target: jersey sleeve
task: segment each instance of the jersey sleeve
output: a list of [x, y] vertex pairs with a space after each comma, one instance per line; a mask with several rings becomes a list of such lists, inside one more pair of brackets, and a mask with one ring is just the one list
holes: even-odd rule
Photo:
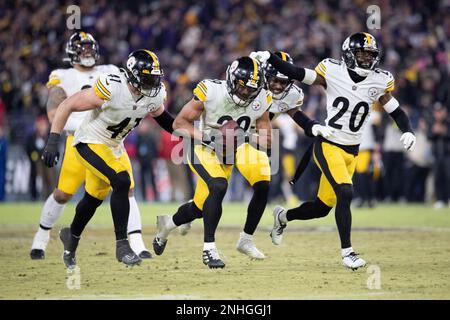
[[273, 101], [273, 97], [272, 92], [271, 93], [268, 89], [266, 92], [266, 110], [269, 110], [271, 106]]
[[[102, 100], [107, 101], [111, 100], [112, 96], [114, 92], [114, 85], [113, 83], [117, 81], [116, 79], [112, 79], [110, 75], [102, 74], [95, 81], [93, 86], [94, 90], [98, 97], [100, 97]], [[120, 82], [120, 77], [117, 76], [119, 80]]]
[[325, 78], [326, 72], [328, 61], [328, 59], [324, 59], [316, 66], [314, 70], [317, 71], [315, 72]]
[[395, 80], [393, 76], [390, 72], [386, 71], [385, 71], [387, 76], [386, 77], [386, 84], [385, 93], [392, 91], [395, 89]]
[[204, 80], [201, 80], [196, 86], [193, 91], [194, 96], [196, 96], [200, 101], [205, 102], [208, 100], [208, 96], [210, 96], [212, 90], [208, 84], [208, 81]]
[[58, 69], [53, 71], [52, 71], [49, 76], [48, 82], [46, 84], [47, 88], [51, 88], [49, 87], [60, 85], [62, 80], [62, 70]]

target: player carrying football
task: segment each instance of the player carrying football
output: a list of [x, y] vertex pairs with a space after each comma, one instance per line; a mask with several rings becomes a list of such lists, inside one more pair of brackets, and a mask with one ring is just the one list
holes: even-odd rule
[[394, 120], [403, 133], [401, 139], [406, 150], [413, 150], [416, 140], [407, 116], [391, 93], [395, 86], [393, 76], [387, 71], [376, 68], [380, 59], [380, 50], [374, 37], [366, 32], [353, 34], [345, 40], [342, 46], [343, 55], [341, 61], [328, 58], [319, 63], [315, 70], [293, 66], [267, 51], [253, 52], [251, 56], [257, 58], [262, 62], [267, 61], [283, 74], [309, 85], [317, 84], [322, 86], [326, 89], [327, 99], [327, 114], [326, 125], [335, 130], [333, 135], [327, 138], [320, 138], [315, 142], [313, 151], [314, 159], [322, 173], [317, 198], [311, 202], [306, 202], [294, 209], [286, 210], [279, 206], [274, 209], [274, 225], [271, 233], [273, 244], [280, 244], [282, 240], [282, 233], [288, 221], [295, 220], [306, 220], [326, 216], [336, 205], [335, 218], [341, 241], [341, 253], [343, 265], [354, 270], [363, 266], [367, 263], [355, 253], [351, 245], [351, 214], [350, 207], [353, 194], [352, 177], [355, 170], [356, 159], [363, 129], [373, 104], [378, 101]]

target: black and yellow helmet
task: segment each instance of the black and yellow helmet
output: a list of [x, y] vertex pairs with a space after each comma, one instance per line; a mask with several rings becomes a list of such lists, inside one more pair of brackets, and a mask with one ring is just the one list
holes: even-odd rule
[[[232, 62], [228, 67], [226, 71], [226, 80], [228, 92], [233, 101], [237, 106], [246, 107], [258, 96], [265, 84], [265, 79], [263, 70], [256, 59], [253, 59], [247, 56], [244, 56]], [[245, 96], [241, 93], [244, 91], [246, 92]]]
[[[277, 100], [282, 99], [287, 95], [290, 89], [294, 82], [294, 80], [281, 73], [276, 69], [269, 63], [266, 63], [265, 67], [265, 71], [266, 81], [269, 89], [273, 94], [273, 98]], [[288, 53], [281, 51], [277, 51], [273, 53], [284, 61], [285, 61], [291, 64], [295, 64], [292, 58]], [[277, 81], [282, 84], [281, 87], [283, 88], [281, 92], [273, 92], [277, 91], [272, 88], [273, 81]]]
[[97, 62], [99, 58], [99, 47], [97, 42], [91, 34], [83, 31], [76, 31], [70, 38], [66, 45], [66, 53], [68, 57], [63, 60], [68, 61], [73, 65], [79, 64], [85, 67], [93, 67]]
[[[349, 69], [353, 69], [358, 73], [362, 75], [367, 75], [371, 71], [375, 69], [379, 63], [381, 55], [381, 51], [374, 36], [368, 33], [363, 32], [353, 34], [347, 38], [344, 42], [342, 46], [342, 59], [345, 63]], [[358, 52], [370, 53], [369, 54], [370, 59], [367, 59], [367, 61], [362, 61], [356, 57]]]
[[164, 74], [157, 56], [154, 52], [144, 49], [140, 49], [131, 53], [128, 57], [125, 70], [128, 82], [144, 96], [155, 97], [161, 89], [162, 85], [162, 78]]

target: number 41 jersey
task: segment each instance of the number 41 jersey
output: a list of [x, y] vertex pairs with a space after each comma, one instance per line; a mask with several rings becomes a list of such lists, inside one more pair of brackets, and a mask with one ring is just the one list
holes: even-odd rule
[[146, 117], [148, 113], [155, 111], [162, 106], [166, 96], [166, 91], [164, 85], [155, 97], [138, 96], [134, 98], [128, 87], [127, 80], [123, 72], [109, 74], [105, 74], [100, 76], [95, 82], [93, 88], [95, 92], [104, 102], [101, 108], [97, 108], [89, 111], [75, 134], [73, 145], [80, 143], [104, 144], [117, 151], [116, 155], [119, 156], [122, 151], [122, 143], [128, 133], [136, 127], [142, 119]]
[[387, 71], [376, 69], [367, 76], [363, 81], [356, 83], [352, 80], [346, 66], [343, 62], [328, 58], [319, 63], [315, 69], [316, 72], [325, 78], [326, 82], [327, 108], [327, 114], [326, 125], [334, 130], [334, 134], [326, 139], [332, 142], [343, 145], [359, 145], [361, 142], [361, 137], [373, 104], [385, 93], [393, 90], [395, 86], [392, 74]]
[[268, 110], [272, 102], [272, 96], [271, 92], [262, 89], [258, 96], [246, 107], [237, 106], [232, 100], [227, 89], [226, 81], [222, 80], [213, 80], [207, 79], [198, 83], [193, 92], [196, 97], [204, 103], [204, 111], [201, 116], [199, 129], [208, 132], [213, 128], [219, 128], [225, 122], [229, 120], [235, 120], [245, 131], [254, 126], [255, 122]]

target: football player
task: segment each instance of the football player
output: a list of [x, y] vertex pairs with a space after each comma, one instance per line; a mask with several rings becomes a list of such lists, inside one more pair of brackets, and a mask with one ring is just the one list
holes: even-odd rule
[[367, 264], [353, 249], [351, 243], [351, 215], [350, 206], [353, 195], [352, 178], [355, 168], [357, 155], [363, 129], [373, 104], [378, 101], [394, 120], [403, 133], [401, 140], [406, 150], [413, 150], [416, 140], [407, 116], [391, 93], [395, 86], [394, 78], [390, 72], [377, 68], [380, 58], [380, 51], [376, 39], [369, 33], [361, 32], [349, 36], [342, 45], [342, 60], [338, 61], [330, 58], [322, 60], [314, 70], [293, 66], [267, 51], [254, 52], [250, 55], [263, 62], [267, 61], [283, 74], [309, 85], [320, 85], [325, 88], [327, 96], [327, 114], [326, 125], [334, 130], [334, 134], [326, 139], [322, 137], [316, 140], [313, 151], [314, 159], [322, 173], [317, 197], [315, 201], [304, 203], [296, 208], [288, 210], [278, 206], [274, 209], [274, 225], [271, 233], [273, 244], [280, 244], [282, 240], [282, 234], [287, 222], [295, 219], [302, 220], [324, 217], [336, 206], [335, 216], [341, 242], [341, 253], [343, 265], [354, 270]]
[[[223, 268], [225, 264], [220, 257], [215, 242], [215, 234], [222, 212], [222, 202], [226, 192], [234, 164], [253, 189], [253, 196], [249, 204], [247, 218], [244, 229], [237, 244], [237, 250], [256, 259], [264, 259], [264, 254], [257, 249], [253, 242], [252, 238], [266, 206], [270, 179], [270, 168], [268, 156], [265, 152], [257, 150], [256, 146], [266, 149], [271, 147], [271, 128], [268, 110], [272, 101], [272, 94], [264, 89], [265, 78], [261, 68], [257, 61], [248, 57], [241, 57], [233, 62], [226, 70], [226, 80], [203, 80], [193, 89], [194, 97], [183, 108], [174, 121], [174, 127], [183, 136], [203, 143], [192, 143], [192, 149], [186, 150], [191, 169], [199, 176], [193, 200], [182, 205], [173, 216], [157, 216], [157, 233], [153, 243], [155, 254], [160, 255], [164, 251], [170, 230], [203, 216], [204, 230], [203, 263], [211, 268]], [[224, 161], [220, 144], [213, 143], [214, 130], [233, 119], [239, 127], [235, 131], [248, 133], [251, 127], [255, 126], [258, 135], [252, 134], [244, 141], [235, 149], [235, 162]], [[200, 118], [199, 130], [194, 127], [194, 122]]]
[[[302, 90], [294, 84], [294, 80], [277, 71], [275, 68], [268, 63], [263, 66], [267, 88], [272, 94], [272, 103], [268, 110], [270, 119], [275, 120], [280, 114], [287, 114], [302, 127], [304, 127], [307, 135], [312, 136], [321, 135], [326, 137], [333, 133], [329, 128], [320, 125], [315, 121], [309, 120], [300, 109], [303, 103], [304, 95]], [[293, 154], [287, 154], [283, 159], [283, 164], [285, 168], [291, 168], [292, 176], [295, 169], [295, 160]], [[285, 61], [293, 64], [293, 60], [289, 54], [281, 51], [273, 53]], [[287, 199], [295, 198], [290, 186], [287, 181], [283, 186], [283, 191], [287, 195]], [[177, 227], [180, 231], [181, 235], [186, 235], [191, 227], [191, 223], [187, 223]], [[284, 134], [288, 131], [288, 135], [291, 130], [296, 130], [293, 127], [283, 126]], [[295, 131], [293, 134], [298, 135]]]
[[163, 103], [167, 92], [162, 82], [163, 72], [156, 54], [148, 50], [136, 50], [129, 55], [125, 68], [118, 72], [100, 75], [94, 82], [93, 87], [79, 91], [63, 101], [58, 107], [54, 117], [50, 134], [43, 155], [44, 163], [50, 167], [54, 165], [58, 157], [58, 144], [61, 133], [70, 115], [74, 112], [90, 110], [76, 131], [72, 143], [74, 154], [83, 167], [86, 175], [85, 194], [82, 200], [78, 203], [71, 227], [60, 230], [60, 238], [64, 245], [63, 259], [66, 266], [72, 269], [76, 264], [75, 254], [82, 231], [112, 188], [112, 193], [110, 202], [116, 237], [116, 258], [127, 265], [139, 264], [141, 260], [132, 250], [127, 239], [127, 227], [130, 209], [129, 192], [134, 187], [134, 183], [130, 161], [123, 145], [123, 140], [148, 114], [166, 120], [163, 128], [171, 130], [173, 119], [164, 109]]
[[[97, 42], [91, 34], [81, 31], [77, 31], [70, 38], [66, 45], [66, 52], [68, 56], [65, 60], [69, 61], [73, 68], [58, 69], [51, 72], [47, 86], [49, 90], [49, 95], [47, 105], [48, 120], [52, 123], [58, 106], [67, 97], [83, 89], [92, 87], [96, 79], [103, 73], [116, 73], [120, 70], [115, 65], [96, 65], [99, 58], [99, 47]], [[72, 145], [74, 132], [78, 128], [87, 112], [73, 112], [68, 119], [64, 129], [67, 135], [64, 156], [61, 166], [58, 184], [53, 193], [47, 199], [42, 210], [39, 228], [34, 238], [30, 255], [31, 259], [44, 259], [46, 247], [50, 238], [50, 231], [62, 213], [66, 205], [71, 199], [85, 179], [86, 175], [84, 166], [77, 160]], [[146, 248], [142, 239], [141, 231], [142, 227], [139, 209], [132, 189], [129, 196], [130, 205], [130, 216], [128, 226], [131, 248], [142, 258], [151, 258], [151, 254]]]

